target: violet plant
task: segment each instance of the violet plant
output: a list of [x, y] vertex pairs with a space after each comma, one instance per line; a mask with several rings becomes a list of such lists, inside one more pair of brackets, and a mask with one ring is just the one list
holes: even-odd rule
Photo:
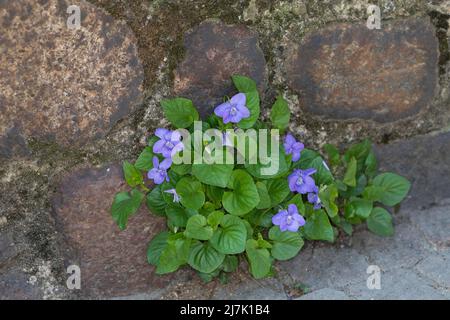
[[[243, 76], [232, 76], [238, 93], [215, 108], [214, 112], [201, 127], [202, 132], [214, 128], [220, 131], [220, 149], [236, 151], [234, 132], [240, 129], [276, 129], [282, 133], [279, 152], [268, 154], [267, 158], [277, 160], [277, 170], [269, 174], [262, 174], [269, 164], [263, 160], [238, 162], [235, 154], [232, 163], [174, 163], [173, 156], [186, 154], [192, 143], [185, 141], [179, 131], [159, 127], [134, 164], [125, 161], [123, 168], [125, 179], [132, 191], [116, 193], [110, 213], [121, 229], [125, 229], [129, 217], [136, 213], [144, 201], [151, 213], [167, 218], [167, 230], [163, 230], [150, 241], [147, 253], [148, 262], [156, 267], [156, 274], [169, 273], [189, 264], [206, 282], [216, 277], [225, 282], [228, 273], [236, 270], [240, 261], [246, 261], [254, 278], [266, 277], [274, 274], [273, 261], [292, 259], [302, 248], [305, 240], [318, 240], [334, 242], [341, 232], [351, 236], [354, 226], [365, 222], [369, 230], [381, 236], [392, 236], [394, 231], [391, 215], [386, 207], [396, 206], [406, 197], [411, 185], [405, 178], [393, 173], [378, 173], [376, 158], [369, 140], [353, 145], [342, 153], [335, 147], [328, 144], [324, 146], [325, 160], [319, 152], [307, 148], [291, 134], [287, 132], [290, 116], [288, 104], [280, 95], [276, 100], [270, 114], [270, 122], [260, 122], [260, 101], [255, 81]], [[176, 130], [182, 128], [195, 135], [194, 122], [199, 120], [199, 114], [190, 100], [182, 98], [161, 101], [164, 114]], [[261, 138], [247, 142], [246, 148], [253, 143], [259, 147], [264, 142]], [[208, 150], [207, 141], [200, 142], [201, 151]]]

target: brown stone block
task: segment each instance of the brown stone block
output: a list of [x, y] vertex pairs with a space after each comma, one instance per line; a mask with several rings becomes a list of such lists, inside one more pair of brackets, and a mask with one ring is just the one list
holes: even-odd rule
[[344, 23], [330, 26], [307, 35], [303, 42], [288, 49], [286, 72], [290, 87], [299, 94], [302, 105], [308, 112], [336, 119], [345, 119], [354, 118], [371, 119], [381, 122], [389, 122], [413, 115], [426, 108], [430, 103], [435, 95], [438, 82], [438, 43], [434, 28], [428, 19], [415, 17], [392, 22], [383, 21], [380, 30], [370, 30], [364, 23], [358, 24]]

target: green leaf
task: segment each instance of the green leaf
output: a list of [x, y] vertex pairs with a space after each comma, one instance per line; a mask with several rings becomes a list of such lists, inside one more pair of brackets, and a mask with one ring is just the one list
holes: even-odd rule
[[191, 240], [183, 238], [183, 234], [177, 233], [179, 234], [170, 234], [167, 241], [167, 245], [162, 251], [157, 264], [156, 273], [159, 274], [163, 274], [170, 273], [176, 271], [181, 265], [186, 264], [189, 253], [191, 244]]
[[251, 176], [244, 170], [239, 169], [233, 171], [228, 186], [233, 191], [228, 191], [224, 192], [222, 201], [225, 210], [234, 215], [243, 215], [247, 213], [257, 206], [256, 205], [259, 203], [259, 195], [255, 184]]
[[256, 187], [258, 191], [260, 201], [257, 206], [257, 209], [261, 209], [270, 208], [271, 206], [271, 199], [268, 193], [268, 192], [267, 188], [265, 184], [261, 182], [256, 182]]
[[189, 256], [188, 260], [188, 264], [194, 269], [204, 273], [211, 273], [221, 265], [225, 257], [225, 255], [217, 251], [208, 243], [203, 243], [199, 242], [192, 247]]
[[255, 123], [259, 117], [260, 113], [260, 102], [259, 95], [257, 91], [254, 91], [250, 92], [245, 92], [246, 98], [246, 106], [249, 110], [251, 115], [247, 118], [242, 119], [238, 124], [239, 127], [243, 129], [248, 129], [252, 127]]
[[152, 161], [154, 154], [152, 150], [152, 148], [147, 146], [144, 149], [139, 156], [135, 163], [135, 168], [145, 171], [151, 170], [153, 166]]
[[155, 136], [152, 136], [149, 140], [149, 146], [145, 147], [144, 149], [141, 153], [136, 161], [134, 166], [138, 169], [143, 171], [147, 171], [153, 168], [153, 158], [155, 155], [153, 152], [153, 144], [159, 140], [159, 138]]
[[123, 165], [123, 169], [125, 178], [126, 181], [129, 186], [134, 187], [143, 184], [143, 177], [140, 171], [133, 166], [132, 164], [127, 161], [124, 161]]
[[224, 214], [222, 211], [213, 211], [208, 215], [207, 220], [208, 224], [215, 230], [218, 226]]
[[371, 178], [377, 174], [378, 166], [377, 160], [375, 156], [375, 153], [371, 150], [365, 161], [365, 173], [367, 176], [367, 177]]
[[185, 236], [189, 238], [201, 240], [209, 240], [211, 237], [213, 233], [213, 229], [211, 226], [207, 225], [207, 219], [203, 216], [199, 214], [198, 214], [189, 218], [187, 222], [186, 229], [184, 232]]
[[392, 173], [384, 173], [375, 177], [373, 181], [373, 185], [380, 188], [381, 192], [379, 195], [379, 199], [375, 199], [388, 206], [394, 206], [401, 202], [405, 198], [409, 191], [410, 187], [410, 182], [402, 176]]
[[359, 173], [361, 172], [367, 157], [371, 151], [372, 149], [372, 145], [370, 141], [371, 140], [366, 139], [360, 143], [352, 145], [345, 153], [344, 156], [345, 162], [348, 163], [350, 162], [351, 158], [355, 158], [357, 162], [357, 172]]
[[340, 157], [339, 150], [333, 145], [329, 144], [325, 144], [324, 147], [324, 149], [328, 156], [328, 159], [331, 165], [336, 165], [340, 164]]
[[223, 271], [228, 272], [235, 272], [238, 266], [238, 260], [237, 256], [231, 255], [227, 255], [224, 260], [223, 263]]
[[136, 189], [132, 189], [130, 193], [126, 192], [120, 192], [116, 194], [111, 208], [111, 213], [114, 220], [117, 224], [121, 230], [125, 230], [129, 217], [136, 213], [140, 206], [144, 196], [141, 192]]
[[168, 205], [165, 210], [166, 212], [168, 226], [171, 228], [178, 227], [178, 228], [182, 228], [186, 227], [187, 222], [189, 218], [195, 214], [196, 214], [194, 210], [186, 209], [180, 206], [174, 205]]
[[[286, 156], [283, 145], [280, 143], [278, 151], [272, 156], [271, 147], [271, 142], [268, 142], [267, 149], [267, 155], [262, 155], [262, 158], [258, 157], [258, 160], [256, 164], [251, 164], [246, 161], [245, 167], [250, 174], [255, 177], [259, 179], [271, 179], [283, 175], [289, 171], [290, 167], [290, 160]], [[273, 174], [269, 174], [266, 170], [271, 170], [271, 168], [277, 169]], [[268, 164], [262, 164], [266, 162]]]
[[166, 201], [164, 199], [162, 192], [161, 185], [156, 185], [151, 192], [147, 194], [146, 201], [147, 206], [151, 212], [157, 215], [161, 216], [165, 216], [165, 209], [167, 205]]
[[249, 221], [252, 225], [261, 227], [268, 228], [273, 225], [272, 224], [272, 219], [273, 213], [269, 210], [270, 211], [264, 210], [254, 210], [249, 213], [249, 214], [245, 216], [245, 219]]
[[154, 265], [158, 265], [161, 254], [166, 247], [167, 245], [167, 241], [169, 236], [169, 232], [165, 231], [163, 231], [153, 237], [149, 244], [147, 251], [147, 259], [150, 264]]
[[196, 210], [200, 209], [203, 205], [205, 201], [205, 193], [204, 195], [202, 184], [198, 181], [192, 178], [188, 177], [184, 177], [177, 183], [176, 188], [176, 192], [181, 198], [180, 202], [184, 206], [191, 209]]
[[380, 236], [391, 236], [394, 234], [394, 230], [392, 222], [392, 218], [389, 212], [384, 209], [380, 207], [375, 207], [370, 214], [366, 222], [369, 230]]
[[328, 217], [326, 213], [322, 210], [316, 210], [306, 221], [304, 228], [305, 235], [312, 240], [323, 240], [331, 242], [335, 241], [334, 240], [334, 233]]
[[303, 170], [310, 168], [314, 168], [318, 171], [313, 175], [313, 177], [317, 185], [328, 184], [333, 182], [334, 178], [330, 171], [325, 167], [323, 158], [316, 152], [309, 149], [305, 149], [301, 152], [301, 156], [300, 160], [293, 164], [293, 168], [299, 168]]
[[274, 258], [278, 260], [287, 260], [292, 258], [297, 255], [300, 250], [303, 246], [304, 242], [299, 233], [286, 231], [282, 233], [278, 226], [273, 226], [269, 231], [269, 239], [273, 241], [271, 253]]
[[357, 186], [356, 185], [356, 179], [357, 163], [356, 159], [353, 156], [350, 160], [350, 161], [347, 166], [347, 169], [344, 176], [343, 181], [346, 185], [353, 187]]
[[172, 164], [170, 171], [172, 171], [181, 176], [185, 175], [191, 172], [192, 165], [190, 164]]
[[290, 112], [287, 101], [280, 95], [277, 99], [272, 108], [270, 116], [271, 121], [274, 127], [280, 129], [278, 130], [284, 131], [288, 126], [290, 119]]
[[245, 226], [241, 219], [238, 217], [230, 215], [224, 215], [221, 220], [219, 228], [215, 231], [210, 241], [211, 245], [218, 251], [224, 254], [237, 254], [243, 252], [245, 249], [246, 240], [247, 236], [247, 231]]
[[372, 210], [373, 206], [373, 202], [369, 200], [365, 199], [357, 198], [353, 198], [350, 202], [354, 209], [357, 216], [364, 219], [368, 218]]
[[279, 204], [287, 197], [290, 192], [288, 182], [286, 178], [278, 178], [280, 179], [268, 180], [267, 179], [266, 184], [267, 190], [271, 200], [271, 207], [273, 207]]
[[320, 190], [319, 197], [320, 200], [329, 217], [333, 217], [337, 215], [338, 211], [338, 207], [335, 202], [335, 201], [338, 196], [338, 192], [337, 188], [333, 183], [322, 190]]
[[227, 186], [231, 174], [233, 170], [234, 164], [194, 164], [192, 167], [192, 174], [201, 182], [208, 185], [217, 186], [223, 188]]
[[245, 76], [239, 75], [234, 75], [231, 77], [235, 86], [239, 92], [248, 92], [257, 91], [257, 89], [256, 82], [250, 78]]
[[180, 128], [186, 128], [190, 126], [193, 122], [199, 120], [199, 115], [191, 100], [183, 98], [174, 98], [176, 99], [164, 100], [161, 103], [163, 111], [166, 117], [175, 127]]
[[271, 270], [272, 260], [268, 249], [258, 247], [258, 241], [251, 239], [246, 242], [246, 253], [250, 266], [250, 270], [253, 276], [257, 279], [263, 278], [269, 275]]

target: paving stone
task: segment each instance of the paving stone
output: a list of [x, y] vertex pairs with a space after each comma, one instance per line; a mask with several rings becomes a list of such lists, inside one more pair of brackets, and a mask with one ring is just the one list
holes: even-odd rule
[[0, 300], [36, 300], [42, 298], [42, 293], [36, 285], [31, 284], [28, 280], [28, 276], [24, 273], [18, 270], [10, 269], [12, 270], [0, 271]]
[[0, 235], [0, 266], [5, 263], [10, 259], [14, 257], [18, 254], [18, 249], [15, 244], [14, 241], [13, 233], [8, 231], [9, 232], [1, 230]]
[[283, 289], [283, 285], [274, 278], [270, 278], [261, 280], [258, 280], [247, 278], [241, 281], [236, 283], [233, 280], [230, 284], [218, 286], [211, 299], [222, 300], [286, 300], [287, 297]]
[[66, 241], [67, 245], [67, 264], [78, 264], [81, 270], [82, 288], [85, 295], [97, 297], [116, 297], [142, 293], [151, 294], [165, 287], [174, 276], [159, 276], [154, 273], [154, 268], [146, 262], [146, 251], [149, 240], [156, 234], [165, 228], [165, 220], [149, 213], [144, 206], [130, 219], [126, 231], [120, 231], [112, 218], [109, 210], [115, 193], [126, 189], [120, 166], [114, 165], [103, 168], [86, 168], [76, 169], [63, 178], [57, 194], [53, 200], [57, 228]]
[[258, 45], [258, 36], [243, 25], [227, 25], [221, 22], [205, 21], [185, 36], [184, 43], [186, 49], [185, 58], [175, 71], [174, 90], [176, 95], [191, 99], [199, 109], [203, 117], [210, 114], [215, 106], [221, 102], [226, 95], [231, 96], [235, 91], [229, 76], [236, 74], [249, 76], [257, 82], [260, 92], [264, 90], [267, 79], [267, 74], [264, 55]]
[[356, 299], [363, 299], [361, 300], [373, 299], [390, 300], [388, 299], [403, 300], [420, 300], [441, 299], [445, 299], [445, 296], [430, 283], [420, 277], [413, 271], [406, 269], [397, 269], [385, 273], [381, 273], [381, 289], [368, 289], [367, 284], [367, 278], [365, 281], [349, 285], [345, 290], [348, 295]]
[[366, 278], [366, 272], [368, 265], [367, 259], [356, 250], [351, 248], [342, 248], [328, 244], [318, 243], [314, 243], [313, 253], [311, 257], [305, 256], [302, 252], [293, 259], [279, 263], [280, 268], [291, 276], [295, 282], [303, 284], [312, 290], [327, 288], [338, 288]]
[[388, 171], [395, 172], [408, 178], [412, 184], [411, 190], [408, 197], [402, 204], [402, 208], [423, 208], [439, 202], [444, 199], [448, 198], [450, 194], [450, 132], [436, 135], [430, 135], [399, 141], [384, 145], [377, 145], [375, 149], [379, 163], [381, 171]]
[[324, 288], [312, 292], [302, 296], [294, 300], [351, 300], [351, 298], [344, 293], [344, 292], [328, 288]]
[[[94, 139], [104, 136], [115, 123], [133, 110], [136, 103], [140, 101], [143, 76], [142, 66], [138, 59], [134, 36], [125, 23], [114, 19], [103, 10], [94, 6], [83, 0], [72, 1], [66, 0], [42, 0], [0, 1], [0, 23], [2, 30], [0, 37], [0, 104], [2, 109], [0, 115], [0, 157], [10, 157], [27, 154], [26, 138], [34, 137], [47, 141], [55, 141], [61, 145], [79, 147]], [[67, 24], [69, 5], [79, 5], [81, 12], [81, 29], [68, 29]]]
[[436, 282], [440, 287], [445, 287], [450, 290], [450, 250], [448, 250], [442, 254], [434, 254], [421, 261], [416, 267], [419, 272], [426, 277]]
[[438, 41], [433, 27], [428, 18], [413, 17], [390, 22], [384, 21], [381, 30], [369, 30], [365, 23], [356, 24], [342, 23], [323, 28], [306, 36], [302, 43], [295, 45], [287, 49], [286, 70], [288, 82], [291, 88], [300, 95], [303, 108], [312, 113], [336, 119], [358, 118], [371, 119], [381, 122], [388, 122], [416, 114], [419, 111], [425, 109], [435, 95], [438, 77]]
[[435, 249], [442, 250], [447, 250], [450, 246], [450, 205], [446, 205], [444, 206], [439, 206], [430, 208], [426, 210], [414, 212], [411, 218], [414, 224], [416, 224], [420, 230], [424, 233], [426, 239], [432, 243]]
[[[391, 237], [380, 237], [367, 230], [362, 230], [354, 233], [352, 237], [352, 247], [370, 258], [371, 264], [377, 265], [383, 270], [389, 270], [402, 267], [411, 267], [425, 257], [429, 256], [431, 248], [426, 239], [409, 220], [398, 222], [399, 219], [395, 218], [395, 234]], [[421, 211], [420, 214], [426, 214]], [[404, 214], [409, 214], [409, 211]]]

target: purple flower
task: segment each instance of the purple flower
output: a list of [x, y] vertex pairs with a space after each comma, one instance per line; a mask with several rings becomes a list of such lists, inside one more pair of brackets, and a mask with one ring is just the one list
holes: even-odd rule
[[319, 197], [317, 187], [316, 190], [314, 192], [308, 193], [307, 197], [308, 201], [309, 202], [314, 205], [314, 209], [317, 210], [321, 208], [321, 201]]
[[312, 168], [304, 170], [297, 169], [292, 173], [288, 176], [288, 181], [290, 190], [294, 192], [295, 191], [299, 193], [304, 194], [312, 192], [317, 189], [314, 179], [309, 176], [316, 172], [316, 169]]
[[214, 111], [215, 114], [223, 119], [224, 124], [231, 122], [236, 124], [244, 118], [248, 118], [251, 114], [245, 104], [246, 102], [246, 97], [244, 93], [239, 93], [234, 95], [230, 100], [217, 106]]
[[148, 173], [148, 178], [154, 180], [155, 185], [156, 184], [161, 184], [165, 181], [169, 182], [169, 178], [167, 173], [167, 169], [171, 166], [172, 162], [171, 158], [168, 158], [164, 159], [160, 164], [158, 158], [159, 157], [154, 156], [153, 159], [153, 167]]
[[294, 137], [290, 134], [287, 134], [285, 138], [284, 145], [285, 150], [286, 154], [292, 154], [292, 161], [296, 162], [300, 159], [301, 153], [301, 152], [304, 148], [304, 147], [303, 143], [299, 142], [296, 141]]
[[177, 131], [172, 131], [163, 128], [159, 128], [155, 130], [155, 135], [160, 138], [153, 146], [153, 152], [161, 154], [166, 158], [173, 156], [177, 152], [183, 150], [183, 143], [180, 141], [181, 137], [180, 133]]
[[170, 189], [163, 191], [165, 192], [173, 195], [173, 202], [180, 202], [180, 197], [177, 193], [175, 188]]
[[286, 231], [297, 232], [299, 228], [305, 224], [305, 220], [298, 212], [297, 206], [294, 204], [289, 204], [287, 210], [283, 210], [278, 212], [277, 214], [272, 217], [272, 223], [279, 226], [282, 232]]

